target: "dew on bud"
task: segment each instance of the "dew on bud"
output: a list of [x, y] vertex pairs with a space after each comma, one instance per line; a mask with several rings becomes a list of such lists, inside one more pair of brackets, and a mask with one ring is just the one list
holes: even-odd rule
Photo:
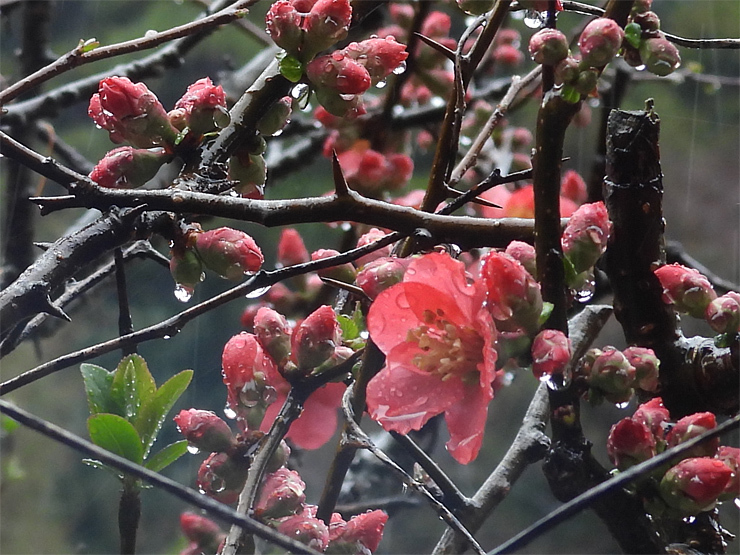
[[339, 95], [341, 99], [347, 101], [351, 101], [355, 99], [356, 95], [354, 94], [341, 94]]
[[224, 415], [229, 419], [235, 419], [237, 415], [236, 413], [230, 406], [226, 405], [223, 410]]
[[524, 16], [523, 23], [528, 27], [532, 29], [539, 29], [543, 23], [543, 19], [540, 13], [534, 10], [527, 10]]
[[376, 88], [381, 89], [385, 88], [387, 84], [388, 83], [384, 80], [380, 80], [376, 85]]
[[283, 129], [279, 129], [272, 133], [271, 137], [278, 137], [283, 134]]
[[623, 409], [621, 410], [628, 408], [629, 404], [630, 404], [629, 401], [624, 401], [626, 402], [616, 403], [615, 406], [619, 409]]
[[246, 298], [253, 299], [261, 297], [263, 295], [268, 292], [271, 286], [266, 286], [264, 287], [258, 288], [253, 290], [249, 292], [245, 295]]
[[276, 401], [278, 396], [275, 388], [267, 385], [264, 389], [262, 396], [262, 401], [266, 404], [271, 404]]
[[174, 295], [177, 300], [184, 303], [188, 302], [192, 298], [193, 294], [193, 289], [187, 287], [180, 284], [178, 284], [174, 291]]
[[198, 454], [201, 452], [200, 451], [196, 446], [192, 445], [189, 444], [187, 447], [187, 451], [191, 454]]
[[308, 93], [309, 87], [306, 83], [300, 83], [292, 88], [291, 93], [291, 97], [297, 100], [303, 97]]
[[513, 383], [515, 376], [514, 372], [508, 371], [506, 372], [505, 372], [501, 381], [502, 385], [506, 387], [510, 386]]
[[405, 72], [407, 68], [407, 65], [405, 61], [402, 61], [396, 68], [392, 70], [392, 74], [399, 75]]
[[340, 227], [341, 230], [346, 232], [351, 230], [352, 229], [352, 225], [348, 222], [345, 222], [341, 224]]

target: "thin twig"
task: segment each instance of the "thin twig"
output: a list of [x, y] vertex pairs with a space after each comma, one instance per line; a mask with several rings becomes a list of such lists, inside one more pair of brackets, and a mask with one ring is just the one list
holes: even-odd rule
[[239, 514], [228, 506], [207, 497], [168, 478], [99, 447], [89, 442], [6, 401], [0, 399], [0, 412], [51, 439], [74, 449], [89, 457], [147, 482], [194, 506], [198, 507], [219, 518], [233, 525], [240, 526], [246, 530], [291, 552], [315, 555], [319, 553], [304, 544], [300, 543], [249, 517]]

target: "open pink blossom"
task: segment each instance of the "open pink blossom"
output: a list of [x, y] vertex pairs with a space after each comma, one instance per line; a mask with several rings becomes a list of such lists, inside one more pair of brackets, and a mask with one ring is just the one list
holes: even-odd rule
[[367, 389], [367, 401], [369, 414], [386, 429], [404, 434], [419, 429], [433, 416], [444, 412], [450, 435], [446, 448], [457, 461], [466, 464], [476, 457], [481, 446], [488, 405], [494, 394], [493, 383], [496, 377], [495, 363], [497, 359], [495, 344], [497, 333], [489, 312], [483, 308], [486, 293], [481, 282], [468, 283], [463, 264], [444, 253], [431, 253], [420, 257], [411, 262], [401, 282], [380, 293], [370, 309], [368, 316], [368, 329], [373, 340], [386, 355], [386, 365], [370, 382]]

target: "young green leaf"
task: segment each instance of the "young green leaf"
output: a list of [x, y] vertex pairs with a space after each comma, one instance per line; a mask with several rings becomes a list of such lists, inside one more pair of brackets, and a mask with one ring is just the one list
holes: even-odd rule
[[193, 370], [185, 370], [172, 377], [160, 387], [149, 401], [141, 406], [141, 409], [135, 421], [135, 425], [142, 439], [145, 457], [148, 453], [152, 446], [168, 412], [190, 383], [193, 374]]
[[180, 440], [165, 447], [149, 458], [145, 464], [146, 468], [156, 472], [160, 471], [174, 462], [187, 452], [188, 440]]
[[123, 408], [123, 413], [116, 413], [132, 422], [136, 420], [141, 406], [147, 404], [153, 397], [156, 391], [156, 385], [144, 359], [138, 355], [131, 355], [121, 360], [114, 374], [111, 395], [115, 400], [117, 405]]
[[80, 368], [86, 392], [89, 408], [91, 414], [104, 413], [111, 413], [118, 414], [121, 407], [117, 407], [111, 395], [111, 389], [113, 382], [114, 374], [99, 366], [85, 363], [81, 364]]
[[141, 440], [138, 433], [130, 422], [118, 415], [106, 413], [93, 414], [88, 419], [88, 430], [92, 441], [97, 445], [129, 460], [138, 464], [142, 464], [144, 454]]

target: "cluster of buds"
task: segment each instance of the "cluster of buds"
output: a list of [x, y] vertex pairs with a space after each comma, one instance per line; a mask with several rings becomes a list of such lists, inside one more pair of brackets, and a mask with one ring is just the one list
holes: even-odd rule
[[384, 192], [396, 190], [407, 184], [413, 172], [413, 161], [407, 154], [393, 153], [384, 154], [370, 148], [368, 142], [364, 140], [359, 140], [350, 148], [338, 154], [338, 159], [347, 183], [352, 188], [363, 194], [375, 197], [379, 196]]
[[352, 517], [349, 521], [345, 521], [340, 514], [334, 512], [328, 524], [316, 517], [317, 506], [305, 503], [305, 484], [297, 472], [283, 467], [264, 477], [254, 511], [255, 516], [280, 532], [318, 551], [328, 553], [356, 553], [371, 554], [376, 550], [382, 538], [384, 526], [389, 516], [382, 510], [369, 511]]
[[686, 267], [679, 264], [663, 265], [654, 272], [663, 288], [663, 301], [667, 304], [671, 304], [678, 312], [687, 314], [695, 318], [705, 319], [711, 328], [719, 334], [723, 334], [729, 339], [736, 335], [740, 328], [740, 294], [734, 291], [718, 296], [707, 278], [695, 269]]
[[590, 349], [579, 362], [577, 374], [588, 382], [588, 400], [596, 405], [605, 399], [609, 402], [619, 405], [626, 405], [634, 394], [635, 388], [652, 393], [658, 392], [659, 384], [659, 368], [660, 362], [651, 349], [632, 346], [621, 351], [610, 345], [601, 349]]
[[226, 536], [217, 523], [203, 516], [194, 513], [186, 512], [181, 514], [180, 519], [180, 526], [189, 543], [180, 553], [180, 555], [198, 555], [202, 553], [216, 553], [220, 552], [222, 544], [225, 540]]
[[362, 96], [371, 86], [381, 84], [392, 72], [405, 69], [403, 65], [408, 55], [405, 45], [398, 42], [391, 36], [384, 38], [371, 38], [358, 43], [354, 42], [344, 48], [327, 55], [317, 57], [306, 66], [306, 75], [314, 87], [318, 101], [330, 113], [337, 116], [355, 116], [365, 113]]
[[625, 29], [625, 35], [623, 56], [626, 62], [630, 65], [637, 68], [643, 68], [658, 76], [665, 76], [670, 74], [680, 66], [681, 60], [679, 52], [673, 43], [669, 42], [660, 28], [660, 20], [656, 13], [650, 10], [651, 2], [636, 2]]
[[98, 127], [108, 131], [111, 140], [115, 143], [129, 142], [134, 147], [121, 147], [108, 152], [90, 173], [90, 178], [102, 187], [131, 188], [140, 186], [152, 179], [162, 165], [171, 161], [177, 152], [198, 145], [205, 134], [224, 126], [228, 123], [225, 96], [221, 86], [214, 86], [209, 78], [204, 78], [189, 86], [186, 93], [175, 105], [175, 109], [167, 113], [155, 95], [142, 83], [134, 83], [124, 77], [109, 77], [100, 81], [98, 91], [91, 98], [87, 112]]
[[[718, 500], [725, 500], [740, 497], [740, 480], [737, 473], [740, 462], [740, 449], [726, 446], [720, 447], [718, 437], [700, 444], [683, 455], [683, 460], [673, 462], [657, 470], [637, 486], [641, 490], [648, 510], [657, 516], [665, 514], [682, 517], [713, 509]], [[658, 396], [639, 407], [632, 417], [622, 419], [611, 428], [607, 442], [607, 451], [611, 460], [620, 471], [651, 458], [671, 447], [677, 446], [716, 427], [716, 421], [713, 413], [696, 413], [672, 422], [668, 411]]]
[[170, 271], [177, 285], [176, 294], [179, 300], [188, 301], [192, 295], [195, 285], [204, 279], [203, 269], [208, 268], [222, 277], [234, 281], [239, 281], [246, 275], [254, 274], [261, 268], [264, 258], [260, 249], [252, 237], [241, 231], [226, 227], [205, 231], [192, 226], [183, 235], [181, 239], [172, 246], [170, 265]]

